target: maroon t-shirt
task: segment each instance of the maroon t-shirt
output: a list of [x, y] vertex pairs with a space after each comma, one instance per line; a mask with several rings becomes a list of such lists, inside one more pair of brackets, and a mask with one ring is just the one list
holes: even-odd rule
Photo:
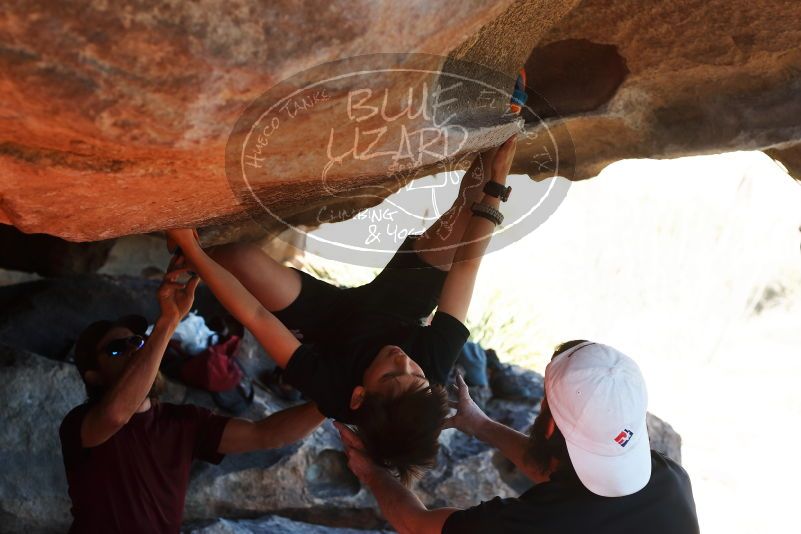
[[128, 423], [103, 444], [90, 448], [82, 448], [80, 436], [82, 421], [91, 406], [86, 404], [76, 407], [65, 417], [60, 428], [62, 450], [72, 507], [73, 522], [70, 533], [179, 533], [191, 463], [196, 459], [218, 464], [224, 456], [217, 452], [224, 428], [229, 420], [197, 406], [155, 403], [147, 412], [134, 414]]

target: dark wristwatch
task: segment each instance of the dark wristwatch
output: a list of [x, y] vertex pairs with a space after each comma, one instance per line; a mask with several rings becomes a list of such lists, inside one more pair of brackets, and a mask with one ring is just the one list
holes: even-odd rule
[[497, 182], [490, 180], [485, 185], [483, 189], [484, 193], [496, 198], [498, 198], [503, 202], [507, 201], [512, 190], [511, 186], [505, 186]]

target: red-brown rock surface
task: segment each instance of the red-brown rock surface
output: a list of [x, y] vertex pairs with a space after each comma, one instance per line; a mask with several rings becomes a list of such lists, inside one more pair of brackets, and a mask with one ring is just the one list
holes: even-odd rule
[[[452, 4], [424, 1], [251, 2], [246, 0], [175, 3], [137, 2], [122, 8], [101, 0], [64, 3], [21, 1], [4, 3], [0, 24], [0, 222], [77, 241], [94, 240], [185, 225], [211, 226], [244, 220], [255, 207], [238, 201], [225, 176], [225, 141], [245, 106], [278, 82], [321, 63], [347, 57], [385, 52], [427, 53], [478, 62], [500, 73], [487, 82], [511, 88], [502, 75], [511, 76], [525, 61], [531, 88], [544, 95], [565, 119], [576, 153], [562, 164], [575, 167], [574, 179], [590, 178], [610, 162], [627, 157], [664, 157], [742, 149], [779, 148], [801, 140], [801, 3], [776, 0], [659, 0], [654, 2], [586, 0], [473, 0]], [[326, 143], [332, 114], [322, 105], [283, 131], [282, 151], [273, 152], [273, 172], [261, 186], [282, 216], [302, 223], [311, 206], [335, 202], [319, 181], [320, 147]], [[514, 130], [472, 105], [463, 104], [455, 110], [474, 135], [463, 150], [476, 150], [496, 142]], [[330, 176], [340, 186], [374, 184], [393, 189], [384, 166], [364, 161], [357, 167], [343, 166]], [[530, 154], [523, 146], [514, 170], [535, 174]], [[390, 99], [401, 99], [403, 90], [389, 86]], [[328, 105], [342, 104], [345, 92], [336, 94]], [[544, 118], [554, 111], [534, 106]], [[434, 162], [426, 160], [416, 167], [425, 170]]]
[[[0, 18], [0, 221], [28, 232], [43, 232], [74, 240], [94, 240], [185, 225], [201, 226], [244, 218], [244, 210], [231, 191], [224, 170], [226, 140], [236, 120], [249, 103], [278, 82], [315, 65], [345, 57], [388, 52], [453, 53], [465, 59], [479, 60], [512, 75], [535, 43], [577, 0], [528, 0], [524, 2], [472, 0], [450, 4], [420, 0], [402, 2], [365, 0], [253, 2], [249, 0], [163, 3], [137, 2], [125, 8], [101, 0], [63, 3], [21, 1], [5, 3]], [[285, 154], [282, 182], [304, 181], [303, 168], [320, 163], [303, 155], [308, 146], [323, 146], [327, 139], [325, 110], [321, 108], [283, 134], [284, 146], [294, 145], [294, 153]], [[289, 197], [280, 210], [287, 216], [324, 197], [317, 184]], [[367, 164], [355, 179], [381, 180]], [[467, 119], [473, 110], [461, 109]], [[484, 144], [498, 142], [491, 135]]]
[[[621, 159], [643, 157], [664, 158], [771, 147], [801, 141], [801, 3], [775, 0], [659, 0], [644, 2], [637, 0], [585, 0], [547, 33], [533, 52], [527, 66], [530, 84], [551, 102], [565, 120], [575, 147], [576, 179], [590, 178], [610, 163]], [[525, 164], [516, 170], [526, 172]], [[781, 157], [778, 151], [770, 155]]]

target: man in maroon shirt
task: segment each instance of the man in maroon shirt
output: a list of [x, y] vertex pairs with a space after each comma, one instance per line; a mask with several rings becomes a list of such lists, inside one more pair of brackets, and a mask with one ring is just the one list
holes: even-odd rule
[[191, 463], [196, 459], [218, 464], [225, 454], [285, 446], [308, 435], [324, 419], [313, 403], [293, 407], [256, 422], [220, 416], [197, 406], [160, 403], [155, 398], [160, 381], [159, 366], [168, 342], [180, 320], [191, 309], [198, 280], [196, 276], [184, 284], [177, 281], [178, 272], [167, 274], [158, 292], [161, 313], [150, 335], [144, 336], [147, 323], [142, 317], [130, 316], [114, 321], [97, 321], [84, 330], [76, 345], [76, 363], [85, 383], [89, 399], [66, 416], [59, 430], [74, 519], [70, 533], [178, 533], [180, 528]]

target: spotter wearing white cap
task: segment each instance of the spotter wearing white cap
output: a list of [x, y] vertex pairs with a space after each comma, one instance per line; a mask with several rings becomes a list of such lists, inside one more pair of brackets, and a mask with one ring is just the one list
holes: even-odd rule
[[593, 493], [607, 497], [619, 497], [633, 494], [645, 487], [650, 479], [651, 471], [650, 444], [646, 426], [647, 392], [644, 379], [638, 366], [632, 359], [611, 347], [593, 342], [585, 342], [577, 345], [556, 356], [547, 366], [545, 374], [545, 390], [547, 401], [556, 424], [565, 438], [570, 459], [582, 484]]

